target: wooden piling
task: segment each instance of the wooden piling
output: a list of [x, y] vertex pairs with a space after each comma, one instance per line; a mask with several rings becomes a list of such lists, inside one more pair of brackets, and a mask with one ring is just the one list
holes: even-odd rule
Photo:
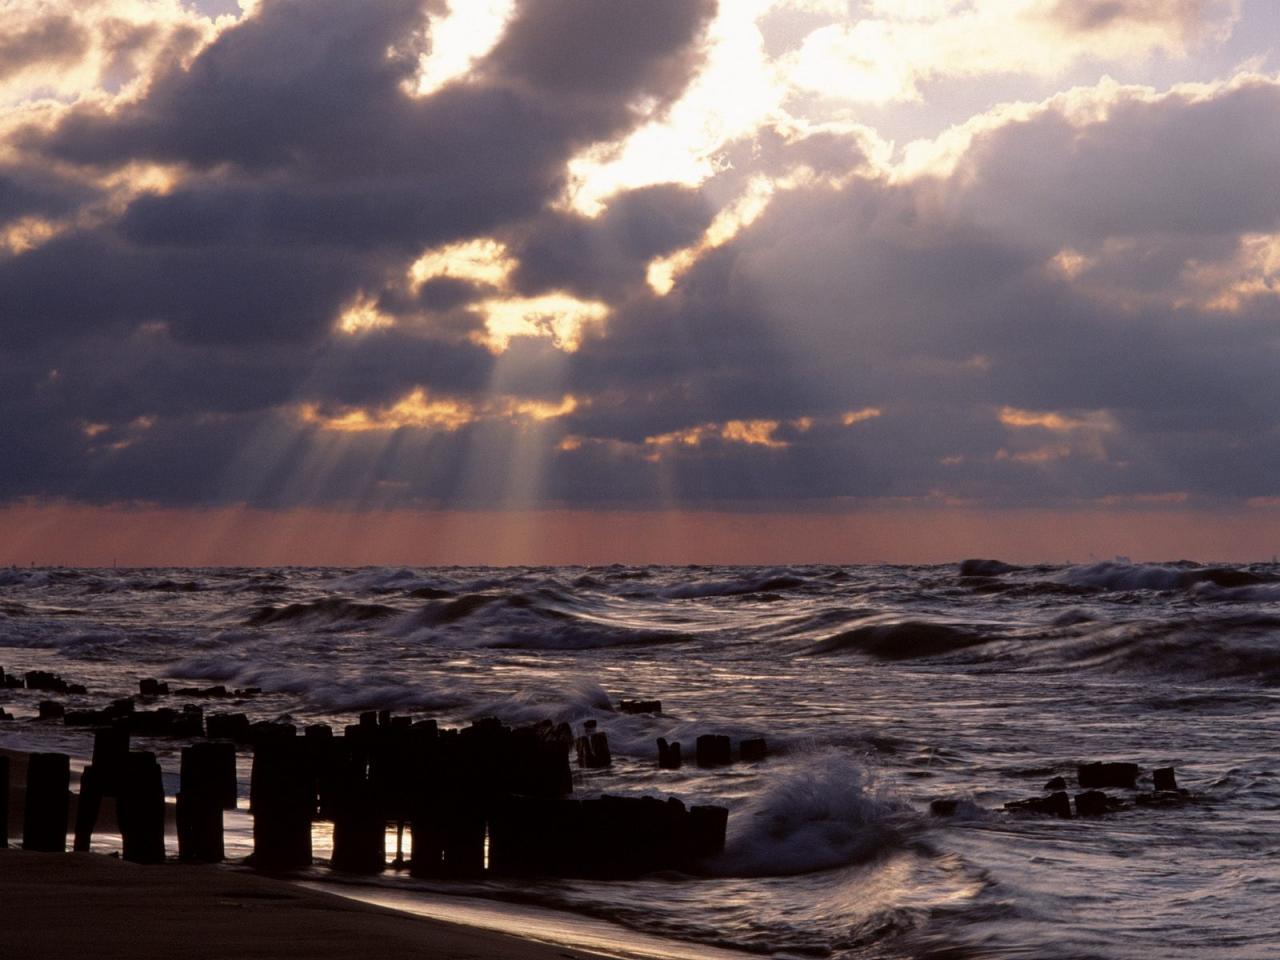
[[8, 756], [0, 756], [0, 849], [8, 848], [9, 814], [9, 788], [10, 764]]
[[311, 824], [317, 808], [315, 779], [302, 738], [290, 736], [269, 736], [259, 740], [255, 747], [251, 786], [254, 833], [253, 865], [258, 869], [269, 871], [289, 871], [311, 866]]
[[94, 735], [92, 765], [96, 772], [97, 783], [101, 796], [114, 797], [119, 796], [119, 786], [129, 752], [130, 736], [126, 727], [111, 727], [97, 730]]
[[680, 742], [669, 742], [664, 738], [659, 737], [657, 741], [658, 751], [658, 769], [680, 769], [682, 765], [682, 750]]
[[386, 821], [380, 808], [379, 799], [372, 785], [364, 780], [352, 778], [345, 785], [334, 816], [333, 851], [331, 865], [333, 869], [351, 873], [372, 874], [382, 872], [386, 867], [385, 844]]
[[165, 799], [161, 769], [154, 754], [149, 752], [129, 752], [124, 770], [117, 804], [118, 818], [123, 844], [123, 860], [141, 864], [163, 864], [165, 857], [164, 833]]
[[73, 848], [74, 852], [88, 852], [91, 847], [92, 834], [97, 824], [103, 794], [100, 774], [94, 766], [90, 765], [85, 767], [81, 775], [79, 794], [77, 800]]
[[699, 736], [696, 741], [696, 762], [699, 767], [727, 766], [732, 762], [731, 743], [729, 736], [707, 734]]
[[28, 759], [23, 832], [23, 849], [44, 852], [65, 852], [69, 804], [69, 756], [61, 753], [32, 753]]
[[223, 817], [223, 809], [234, 809], [236, 797], [235, 753], [233, 744], [223, 741], [209, 741], [194, 744], [181, 750], [180, 787], [177, 799], [177, 822], [180, 859], [186, 862], [209, 863], [221, 862], [225, 855]]

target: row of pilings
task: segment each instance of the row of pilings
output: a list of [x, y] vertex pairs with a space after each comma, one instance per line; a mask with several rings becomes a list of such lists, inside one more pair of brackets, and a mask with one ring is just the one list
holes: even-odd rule
[[[622, 878], [660, 869], [686, 869], [724, 848], [728, 810], [714, 806], [686, 806], [676, 798], [622, 797], [574, 798], [569, 753], [577, 745], [569, 725], [548, 722], [512, 729], [490, 718], [461, 729], [438, 729], [434, 722], [371, 713], [339, 734], [326, 726], [309, 726], [301, 735], [289, 724], [258, 725], [254, 733], [249, 807], [253, 818], [253, 867], [268, 872], [293, 872], [313, 865], [312, 824], [322, 820], [333, 823], [332, 869], [372, 874], [386, 869], [388, 828], [411, 837], [407, 857], [398, 841], [396, 860], [418, 878], [532, 874]], [[103, 799], [114, 799], [125, 859], [141, 863], [164, 862], [166, 799], [159, 765], [153, 753], [130, 750], [128, 731], [111, 728], [96, 731], [92, 763], [83, 771], [76, 810], [74, 849], [88, 851]], [[206, 863], [224, 860], [223, 813], [237, 804], [236, 745], [232, 740], [206, 740], [182, 749], [176, 811], [179, 860]], [[29, 756], [22, 843], [28, 850], [65, 851], [70, 775], [66, 754], [38, 753]], [[8, 764], [0, 761], [0, 797], [8, 800]], [[7, 812], [0, 807], [1, 841], [7, 843]]]

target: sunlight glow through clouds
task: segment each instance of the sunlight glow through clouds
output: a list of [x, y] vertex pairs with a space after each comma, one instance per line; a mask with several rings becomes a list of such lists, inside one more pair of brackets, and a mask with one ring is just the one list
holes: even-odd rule
[[495, 397], [478, 404], [451, 397], [437, 398], [431, 397], [419, 386], [394, 404], [381, 408], [350, 408], [331, 414], [325, 412], [316, 403], [301, 404], [297, 415], [304, 424], [342, 433], [359, 433], [396, 430], [408, 428], [453, 432], [479, 421], [498, 420], [514, 423], [547, 421], [567, 415], [579, 408], [579, 399], [566, 393], [558, 403], [506, 397]]
[[465, 77], [475, 62], [486, 54], [496, 45], [515, 9], [515, 0], [450, 0], [448, 14], [431, 18], [429, 30], [431, 51], [422, 58], [416, 89], [418, 95], [429, 95], [452, 81]]
[[1014, 74], [1056, 76], [1082, 59], [1144, 58], [1156, 53], [1182, 55], [1191, 42], [1222, 38], [1238, 16], [1238, 3], [1203, 4], [1218, 16], [1202, 20], [1187, 15], [1185, 5], [1158, 3], [1124, 5], [1086, 0], [934, 0], [913, 2], [874, 0], [866, 17], [818, 28], [779, 64], [783, 73], [794, 88], [845, 101], [875, 104], [920, 100], [922, 83], [935, 78]]
[[792, 445], [791, 441], [777, 435], [784, 427], [804, 435], [819, 426], [837, 426], [848, 427], [881, 416], [880, 408], [869, 407], [832, 417], [803, 416], [788, 420], [764, 419], [734, 419], [721, 422], [709, 422], [645, 437], [642, 443], [630, 443], [609, 439], [570, 435], [563, 438], [557, 446], [561, 452], [573, 452], [588, 445], [605, 447], [616, 454], [632, 454], [650, 462], [659, 462], [669, 453], [685, 448], [696, 449], [715, 441], [783, 451]]
[[[98, 0], [59, 8], [41, 0], [7, 0], [0, 4], [0, 61], [8, 61], [0, 75], [0, 107], [39, 101], [62, 104], [88, 100], [115, 101], [136, 97], [144, 90], [158, 66], [177, 53], [187, 62], [198, 50], [239, 19], [236, 15], [205, 16], [183, 0]], [[27, 58], [22, 53], [36, 46], [45, 48], [47, 56]], [[242, 13], [254, 6], [241, 0]]]
[[[518, 264], [501, 242], [483, 237], [446, 245], [426, 251], [408, 267], [408, 281], [415, 292], [431, 280], [442, 278], [461, 280], [492, 288], [496, 292], [471, 306], [485, 319], [485, 332], [480, 338], [481, 344], [495, 353], [503, 353], [515, 336], [535, 336], [550, 339], [556, 347], [566, 352], [575, 351], [588, 331], [599, 328], [610, 314], [607, 305], [598, 301], [584, 300], [563, 292], [552, 292], [532, 297], [519, 295], [510, 288], [510, 276]], [[384, 325], [377, 316], [371, 318], [368, 313], [354, 314], [349, 311], [339, 324], [344, 333], [352, 333]]]
[[1091, 411], [1075, 415], [1053, 411], [1040, 412], [1020, 409], [1006, 406], [999, 411], [999, 421], [1006, 426], [1016, 428], [1038, 428], [1055, 432], [1069, 432], [1079, 430], [1096, 430], [1108, 431], [1116, 429], [1114, 418], [1106, 411]]

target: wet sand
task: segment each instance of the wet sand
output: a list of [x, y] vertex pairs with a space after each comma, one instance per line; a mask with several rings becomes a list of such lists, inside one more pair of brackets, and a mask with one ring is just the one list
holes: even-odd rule
[[372, 960], [479, 960], [586, 960], [598, 956], [577, 949], [512, 937], [505, 934], [405, 915], [280, 881], [219, 867], [139, 866], [96, 854], [46, 854], [0, 850], [0, 901], [5, 907], [0, 939], [4, 955], [27, 960], [65, 960], [72, 957], [92, 957], [96, 960], [142, 960], [256, 958], [276, 960], [343, 960], [368, 957]]
[[[413, 916], [233, 868], [178, 865], [141, 866], [98, 854], [49, 854], [0, 849], [0, 904], [4, 905], [0, 934], [0, 956], [37, 960], [65, 960], [72, 957], [130, 960], [259, 958], [275, 960], [343, 960], [366, 957], [375, 960], [485, 960], [505, 957], [514, 960], [589, 960], [598, 954], [492, 931]], [[26, 756], [19, 751], [0, 750], [11, 761], [9, 846], [20, 847]]]

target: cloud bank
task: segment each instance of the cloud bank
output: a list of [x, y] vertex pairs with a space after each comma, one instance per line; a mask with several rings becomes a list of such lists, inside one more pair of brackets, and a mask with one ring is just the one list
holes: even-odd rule
[[[487, 4], [468, 34], [444, 0], [265, 0], [217, 18], [168, 0], [93, 3], [19, 4], [7, 11], [0, 51], [0, 353], [0, 500], [154, 504], [161, 507], [352, 508], [807, 510], [897, 504], [976, 509], [1264, 507], [1280, 494], [1280, 199], [1280, 80], [1260, 59], [1205, 75], [1201, 68], [1245, 29], [1237, 2], [996, 2], [843, 3], [542, 0]], [[945, 99], [946, 85], [992, 91], [983, 104], [909, 143], [892, 142], [890, 106], [919, 111]], [[1180, 64], [1188, 80], [1155, 83]]]

